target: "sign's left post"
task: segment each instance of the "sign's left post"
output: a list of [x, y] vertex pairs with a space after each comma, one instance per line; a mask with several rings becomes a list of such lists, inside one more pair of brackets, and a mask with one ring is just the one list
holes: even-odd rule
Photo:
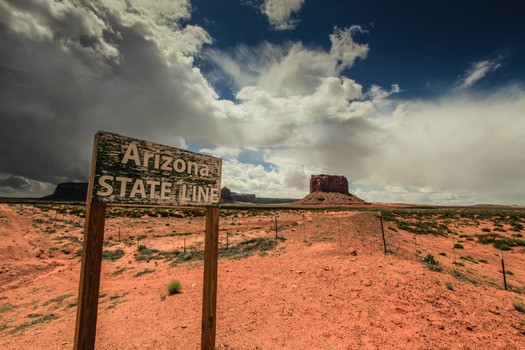
[[99, 134], [95, 135], [92, 159], [86, 207], [86, 218], [84, 230], [83, 252], [82, 256], [77, 308], [77, 312], [74, 345], [74, 350], [91, 350], [95, 349], [96, 328], [101, 270], [102, 254], [104, 235], [106, 203], [92, 202], [93, 194], [93, 186], [99, 138]]

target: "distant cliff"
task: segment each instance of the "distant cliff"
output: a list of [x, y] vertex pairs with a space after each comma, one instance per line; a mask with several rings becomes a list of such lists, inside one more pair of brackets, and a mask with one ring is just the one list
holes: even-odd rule
[[233, 192], [227, 187], [223, 187], [221, 190], [221, 203], [231, 203], [238, 202], [260, 204], [268, 204], [291, 203], [297, 200], [296, 199], [286, 198], [268, 198], [258, 197], [254, 194], [237, 193]]
[[67, 182], [58, 184], [53, 194], [52, 194], [42, 198], [46, 200], [61, 201], [70, 201], [85, 202], [87, 197], [88, 183], [72, 182]]

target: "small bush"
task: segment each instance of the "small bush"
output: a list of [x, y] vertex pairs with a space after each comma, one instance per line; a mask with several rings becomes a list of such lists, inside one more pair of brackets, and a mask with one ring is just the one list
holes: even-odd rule
[[166, 288], [167, 288], [168, 295], [171, 295], [181, 293], [182, 288], [182, 284], [181, 282], [177, 280], [174, 280], [169, 283], [168, 284]]
[[460, 243], [455, 243], [454, 246], [454, 248], [459, 249], [464, 249], [464, 246]]
[[119, 259], [123, 257], [125, 254], [123, 250], [119, 248], [115, 249], [117, 250], [111, 251], [104, 251], [103, 250], [102, 257], [104, 260], [114, 261]]
[[440, 265], [439, 267], [439, 262], [436, 260], [432, 254], [428, 254], [427, 256], [423, 257], [423, 261], [428, 268], [433, 271], [442, 271], [442, 267]]
[[519, 311], [520, 312], [525, 313], [525, 303], [524, 303], [520, 301], [514, 301], [513, 305], [515, 310]]
[[445, 285], [449, 290], [454, 291], [455, 289], [452, 283], [448, 282], [446, 282]]

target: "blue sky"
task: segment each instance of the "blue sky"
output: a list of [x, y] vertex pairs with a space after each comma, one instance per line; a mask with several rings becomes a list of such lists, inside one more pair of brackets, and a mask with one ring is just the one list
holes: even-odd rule
[[303, 197], [308, 193], [310, 174], [326, 173], [347, 176], [351, 192], [368, 201], [445, 204], [472, 204], [476, 203], [525, 204], [525, 25], [519, 14], [524, 13], [518, 1], [338, 1], [290, 0], [158, 1], [0, 0], [0, 196], [41, 196], [51, 193], [57, 183], [65, 181], [87, 181], [93, 138], [98, 129], [223, 157], [223, 184], [236, 192], [256, 193], [260, 197]]

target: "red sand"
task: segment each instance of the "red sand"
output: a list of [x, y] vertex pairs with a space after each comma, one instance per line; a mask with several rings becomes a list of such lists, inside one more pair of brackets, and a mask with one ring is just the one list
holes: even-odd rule
[[[374, 212], [339, 211], [335, 212], [281, 211], [278, 218], [279, 234], [287, 238], [273, 250], [239, 260], [220, 259], [218, 276], [217, 347], [223, 349], [521, 349], [525, 343], [525, 314], [516, 310], [513, 303], [525, 301], [525, 295], [503, 290], [499, 252], [492, 247], [466, 240], [463, 251], [456, 250], [457, 260], [465, 263], [464, 267], [454, 265], [453, 237], [418, 236], [399, 230], [395, 233], [393, 223], [386, 223], [387, 243], [393, 254], [384, 255], [379, 220]], [[126, 255], [117, 261], [103, 261], [96, 345], [96, 349], [199, 349], [203, 274], [202, 261], [173, 265], [167, 260], [136, 261], [138, 235], [142, 237], [139, 244], [162, 250], [183, 249], [184, 244], [202, 249], [205, 218], [144, 218], [110, 218], [106, 220], [106, 250], [124, 249]], [[77, 239], [83, 237], [80, 218], [41, 211], [32, 205], [0, 205], [0, 349], [71, 349], [73, 345], [80, 262], [75, 253], [81, 246]], [[263, 211], [250, 215], [220, 218], [221, 245], [226, 245], [226, 231], [230, 234], [229, 245], [250, 237], [274, 237], [274, 211]], [[522, 246], [505, 253], [506, 267], [514, 273], [507, 280], [515, 287], [525, 288], [525, 254]], [[421, 257], [432, 253], [444, 268], [443, 272], [430, 271], [421, 261]], [[181, 294], [166, 296], [165, 285], [173, 279], [179, 279], [184, 286]], [[479, 283], [474, 285], [449, 274], [455, 268]], [[469, 235], [479, 232], [479, 228], [461, 225], [456, 221], [457, 231]], [[460, 255], [488, 261], [476, 264], [460, 259]]]

